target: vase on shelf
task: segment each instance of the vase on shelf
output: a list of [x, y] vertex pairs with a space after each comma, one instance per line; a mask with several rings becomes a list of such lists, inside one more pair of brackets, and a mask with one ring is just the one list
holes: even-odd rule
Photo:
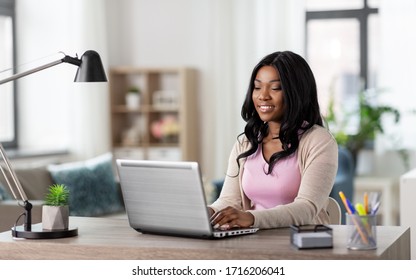
[[140, 106], [141, 96], [139, 88], [135, 87], [130, 87], [125, 97], [126, 105], [128, 109], [138, 109]]
[[136, 93], [127, 93], [126, 96], [126, 104], [127, 108], [132, 109], [138, 109], [140, 106], [140, 95]]

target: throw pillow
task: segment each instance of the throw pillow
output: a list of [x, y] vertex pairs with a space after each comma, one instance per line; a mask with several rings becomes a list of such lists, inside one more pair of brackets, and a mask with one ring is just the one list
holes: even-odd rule
[[68, 163], [57, 165], [49, 165], [48, 169], [55, 183], [60, 184], [64, 184], [70, 189], [69, 207], [70, 211], [70, 215], [77, 216], [98, 216], [118, 212], [123, 209], [117, 184], [114, 176], [111, 152], [95, 158], [81, 162]]
[[[49, 185], [53, 184], [53, 182], [50, 174], [44, 165], [35, 166], [32, 164], [29, 166], [14, 168], [15, 173], [25, 193], [29, 200], [43, 200], [47, 189]], [[4, 175], [0, 173], [0, 182], [4, 187], [7, 192], [10, 189], [7, 186], [7, 182]], [[5, 173], [10, 183], [15, 187], [12, 177], [7, 170], [2, 170], [6, 172]], [[8, 193], [11, 195], [11, 192]]]

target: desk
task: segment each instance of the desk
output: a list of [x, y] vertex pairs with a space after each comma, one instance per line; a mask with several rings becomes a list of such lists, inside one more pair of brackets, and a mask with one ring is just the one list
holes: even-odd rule
[[130, 228], [126, 219], [70, 217], [70, 227], [78, 227], [79, 236], [75, 237], [43, 240], [16, 240], [12, 238], [10, 231], [0, 233], [0, 259], [89, 259], [109, 260], [162, 259], [191, 259], [195, 260], [202, 259], [248, 259], [342, 259], [410, 259], [410, 231], [408, 227], [392, 226], [377, 226], [378, 249], [367, 251], [351, 251], [346, 248], [346, 225], [333, 225], [334, 248], [328, 249], [299, 250], [290, 245], [289, 228], [266, 230], [261, 230], [255, 234], [234, 237], [218, 240], [204, 240], [200, 239], [142, 234]]

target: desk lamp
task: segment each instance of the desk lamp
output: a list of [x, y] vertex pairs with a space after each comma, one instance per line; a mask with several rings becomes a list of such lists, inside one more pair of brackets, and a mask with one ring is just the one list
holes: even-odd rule
[[[25, 215], [24, 226], [14, 226], [12, 229], [12, 237], [34, 239], [57, 238], [76, 236], [78, 232], [77, 228], [71, 228], [63, 230], [52, 230], [54, 231], [43, 230], [40, 228], [32, 229], [31, 210], [33, 206], [29, 201], [26, 194], [19, 181], [5, 152], [1, 142], [0, 145], [0, 154], [5, 163], [5, 167], [9, 173], [11, 178], [11, 182], [9, 179], [1, 165], [0, 164], [0, 169], [14, 198], [25, 210], [24, 217]], [[77, 82], [106, 82], [107, 80], [103, 66], [99, 54], [92, 50], [87, 50], [82, 56], [80, 60], [78, 57], [71, 57], [66, 55], [61, 59], [14, 75], [8, 78], [0, 80], [0, 85], [20, 78], [42, 70], [46, 69], [64, 62], [79, 66], [74, 81]], [[21, 200], [23, 204], [20, 203]]]

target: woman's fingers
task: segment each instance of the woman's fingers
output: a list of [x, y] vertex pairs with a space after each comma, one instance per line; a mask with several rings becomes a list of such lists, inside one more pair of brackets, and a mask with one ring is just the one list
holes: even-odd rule
[[254, 218], [251, 213], [241, 211], [231, 207], [227, 207], [222, 210], [215, 213], [211, 218], [211, 223], [215, 228], [219, 228], [226, 229], [234, 227], [247, 227], [252, 225], [254, 221]]

